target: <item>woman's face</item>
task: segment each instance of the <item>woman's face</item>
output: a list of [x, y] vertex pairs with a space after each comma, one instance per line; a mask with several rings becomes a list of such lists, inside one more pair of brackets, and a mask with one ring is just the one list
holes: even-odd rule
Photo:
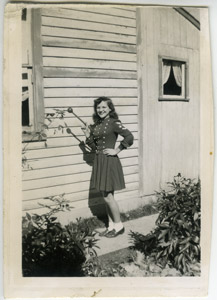
[[103, 101], [101, 103], [97, 105], [96, 109], [97, 113], [100, 118], [105, 118], [109, 116], [109, 112], [112, 110], [108, 107], [107, 102]]

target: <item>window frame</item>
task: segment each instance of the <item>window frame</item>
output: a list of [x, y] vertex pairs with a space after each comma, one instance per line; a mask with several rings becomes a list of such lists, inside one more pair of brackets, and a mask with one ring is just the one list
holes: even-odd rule
[[36, 133], [41, 131], [44, 120], [44, 112], [45, 114], [44, 105], [44, 96], [43, 73], [42, 48], [41, 33], [41, 8], [31, 8], [27, 13], [27, 18], [30, 17], [30, 41], [31, 45], [27, 51], [28, 58], [26, 63], [24, 57], [24, 62], [22, 65], [22, 69], [25, 68], [29, 69], [31, 74], [30, 75], [31, 80], [29, 89], [31, 92], [31, 98], [29, 99], [30, 119], [30, 126], [22, 126], [22, 141], [24, 142], [37, 141], [37, 137], [33, 138]]
[[28, 133], [30, 133], [32, 132], [32, 128], [31, 127], [33, 126], [34, 116], [33, 99], [33, 90], [32, 73], [32, 67], [23, 65], [22, 68], [22, 74], [27, 74], [28, 78], [23, 80], [22, 78], [22, 87], [28, 87], [28, 92], [29, 98], [28, 96], [29, 102], [29, 126], [25, 125], [24, 127], [22, 124], [22, 131], [24, 131]]
[[[161, 101], [178, 101], [189, 102], [190, 98], [189, 97], [189, 63], [188, 59], [183, 59], [175, 57], [159, 55], [158, 59], [159, 63], [158, 62], [159, 68], [159, 96], [158, 100]], [[182, 71], [182, 76], [184, 77], [182, 80], [184, 79], [184, 92], [182, 89], [182, 95], [164, 95], [163, 92], [163, 82], [162, 78], [163, 64], [163, 60], [167, 60], [172, 61], [179, 62], [183, 64], [183, 68], [184, 74]]]

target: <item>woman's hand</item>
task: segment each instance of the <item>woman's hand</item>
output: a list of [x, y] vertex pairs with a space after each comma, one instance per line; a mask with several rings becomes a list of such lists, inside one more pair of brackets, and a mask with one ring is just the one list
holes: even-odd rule
[[87, 139], [88, 138], [90, 137], [90, 128], [88, 123], [87, 122], [85, 127], [81, 127], [81, 128], [84, 133]]
[[108, 156], [116, 156], [120, 151], [120, 149], [113, 149], [107, 148], [103, 150], [104, 151], [102, 152]]

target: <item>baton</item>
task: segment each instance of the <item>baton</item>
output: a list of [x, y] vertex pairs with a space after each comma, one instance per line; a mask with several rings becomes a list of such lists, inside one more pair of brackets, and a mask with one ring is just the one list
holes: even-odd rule
[[85, 126], [87, 125], [75, 112], [74, 114], [72, 107], [69, 107], [67, 111], [69, 112], [67, 113], [71, 113], [75, 115], [74, 116], [80, 120]]

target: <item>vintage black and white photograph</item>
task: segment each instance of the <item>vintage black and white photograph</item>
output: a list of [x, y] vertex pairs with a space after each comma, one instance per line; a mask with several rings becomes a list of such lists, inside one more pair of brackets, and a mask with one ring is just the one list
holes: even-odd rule
[[148, 278], [163, 277], [180, 279], [185, 278], [201, 277], [201, 103], [201, 30], [205, 8], [193, 7], [76, 4], [70, 5], [32, 5], [22, 4], [16, 13], [20, 19], [20, 77], [20, 120], [22, 127], [20, 136], [22, 165], [21, 244], [21, 273], [23, 278], [86, 277], [96, 278], [103, 277], [125, 278], [130, 277]]
[[200, 9], [163, 7], [141, 8], [120, 6], [100, 7], [75, 6], [68, 8], [22, 8], [22, 127], [23, 147], [22, 151], [23, 173], [23, 210], [26, 214], [23, 219], [23, 276], [200, 276], [200, 209], [199, 138], [200, 94], [199, 90], [200, 62]]

